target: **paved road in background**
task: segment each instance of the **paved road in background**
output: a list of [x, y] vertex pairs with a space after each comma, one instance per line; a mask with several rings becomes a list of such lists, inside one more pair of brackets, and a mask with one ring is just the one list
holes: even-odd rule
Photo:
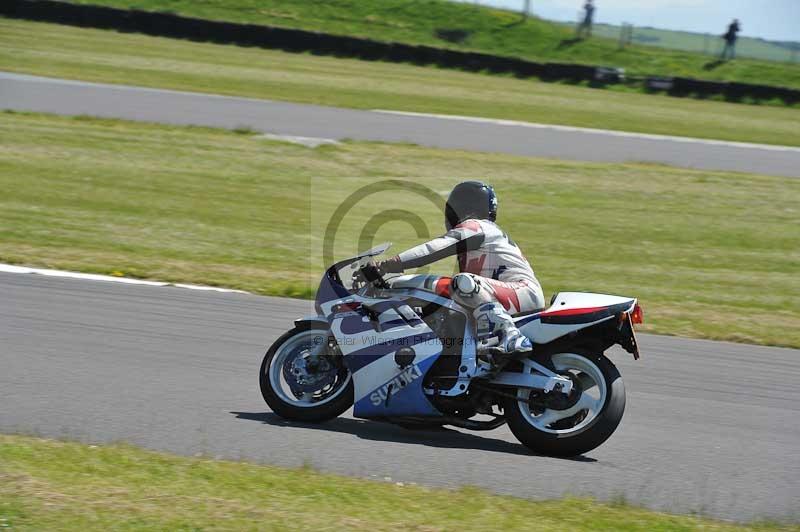
[[78, 114], [185, 125], [189, 124], [229, 128], [248, 126], [265, 133], [322, 138], [406, 142], [435, 147], [576, 160], [613, 162], [642, 161], [662, 163], [680, 167], [748, 172], [793, 177], [800, 177], [800, 148], [792, 148], [680, 138], [534, 124], [525, 125], [486, 119], [465, 119], [347, 109], [262, 100], [54, 79], [0, 72], [0, 109], [26, 110], [73, 115]]
[[673, 512], [698, 512], [728, 519], [800, 519], [800, 351], [642, 335], [643, 358], [637, 362], [621, 350], [611, 354], [628, 386], [628, 407], [619, 430], [605, 445], [574, 461], [530, 455], [504, 427], [487, 433], [409, 431], [386, 424], [357, 420], [348, 415], [323, 425], [286, 424], [271, 413], [263, 402], [256, 382], [265, 347], [311, 309], [311, 302], [237, 294], [216, 294], [169, 287], [162, 288], [5, 273], [0, 274], [0, 432], [21, 432], [99, 442], [125, 441], [159, 450], [297, 466], [306, 463], [327, 472], [439, 486], [477, 485], [502, 493], [535, 498], [574, 494], [610, 499], [624, 496], [628, 501]]

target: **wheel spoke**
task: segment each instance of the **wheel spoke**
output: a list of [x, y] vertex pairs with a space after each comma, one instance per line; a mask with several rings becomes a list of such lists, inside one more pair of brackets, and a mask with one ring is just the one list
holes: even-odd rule
[[581, 409], [579, 403], [567, 409], [561, 410], [547, 409], [539, 416], [534, 419], [538, 420], [542, 425], [547, 426], [558, 421], [572, 416], [578, 413]]
[[580, 383], [583, 390], [588, 390], [592, 388], [597, 386], [597, 384], [591, 376], [584, 372], [580, 372], [576, 377]]
[[[540, 431], [552, 433], [566, 434], [578, 430], [594, 420], [600, 414], [609, 392], [603, 372], [591, 358], [576, 353], [559, 353], [551, 357], [552, 365], [558, 374], [567, 375], [574, 380], [575, 388], [573, 393], [580, 393], [579, 398], [572, 395], [569, 401], [565, 397], [554, 395], [539, 396], [536, 402], [537, 406], [530, 403], [531, 391], [523, 388], [518, 390], [519, 401], [517, 406], [526, 421]], [[552, 407], [569, 403], [576, 400], [571, 407], [560, 410]], [[574, 422], [568, 427], [566, 422], [574, 418]], [[533, 410], [540, 413], [536, 415]]]
[[301, 395], [300, 400], [305, 402], [310, 403], [313, 401], [313, 393], [310, 393], [306, 392]]
[[597, 412], [598, 404], [599, 401], [586, 393], [582, 393], [581, 397], [576, 404], [569, 408], [564, 410], [546, 409], [541, 415], [533, 418], [544, 426], [548, 426], [553, 423], [566, 418], [571, 417], [583, 410], [589, 410], [591, 414]]
[[584, 392], [575, 407], [578, 407], [578, 411], [585, 409], [589, 410], [590, 413], [595, 413], [599, 412], [601, 406], [599, 398], [596, 398]]

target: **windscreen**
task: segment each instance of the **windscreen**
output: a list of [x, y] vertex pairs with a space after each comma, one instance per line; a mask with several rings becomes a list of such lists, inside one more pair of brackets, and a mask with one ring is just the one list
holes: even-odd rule
[[337, 272], [344, 286], [348, 291], [353, 292], [358, 288], [354, 283], [353, 275], [362, 267], [369, 263], [373, 258], [373, 256], [365, 256], [349, 264], [344, 264], [337, 267]]
[[335, 267], [336, 271], [343, 285], [348, 291], [353, 292], [358, 288], [354, 283], [353, 276], [359, 269], [374, 259], [374, 257], [383, 253], [391, 247], [391, 243], [387, 242], [378, 245], [370, 249], [359, 254], [359, 258], [352, 262], [346, 261], [339, 262]]

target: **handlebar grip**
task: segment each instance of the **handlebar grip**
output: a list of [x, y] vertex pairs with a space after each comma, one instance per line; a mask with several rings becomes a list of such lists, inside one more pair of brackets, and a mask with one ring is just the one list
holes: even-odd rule
[[373, 286], [379, 288], [388, 288], [389, 284], [383, 278], [380, 268], [373, 264], [367, 264], [360, 269], [360, 273], [367, 282]]
[[367, 264], [361, 268], [361, 272], [363, 276], [368, 282], [373, 283], [377, 281], [381, 280], [381, 276], [380, 272], [376, 266], [372, 264]]

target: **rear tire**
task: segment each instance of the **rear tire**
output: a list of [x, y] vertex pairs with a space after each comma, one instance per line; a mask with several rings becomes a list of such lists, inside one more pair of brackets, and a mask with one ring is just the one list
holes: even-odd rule
[[275, 389], [274, 380], [270, 378], [270, 372], [277, 369], [272, 367], [276, 357], [282, 353], [281, 348], [285, 346], [299, 335], [311, 332], [317, 332], [327, 337], [329, 331], [318, 324], [307, 323], [301, 323], [274, 342], [267, 352], [263, 360], [260, 371], [260, 387], [263, 398], [272, 411], [279, 416], [290, 421], [311, 422], [322, 422], [338, 417], [353, 405], [354, 397], [353, 381], [348, 372], [346, 382], [341, 383], [341, 389], [337, 389], [333, 397], [316, 405], [312, 403], [305, 406], [300, 406], [300, 401], [291, 402], [288, 395], [284, 392]]
[[[598, 447], [611, 436], [621, 421], [626, 403], [624, 383], [617, 368], [602, 354], [591, 355], [583, 353], [575, 353], [570, 355], [585, 358], [601, 372], [605, 383], [605, 398], [599, 412], [585, 425], [576, 424], [576, 429], [570, 433], [568, 428], [562, 432], [540, 430], [530, 422], [531, 415], [526, 417], [523, 413], [523, 408], [530, 408], [528, 403], [509, 398], [504, 403], [504, 412], [509, 428], [518, 440], [533, 451], [545, 455], [566, 457], [580, 455]], [[564, 357], [569, 354], [559, 354]]]

